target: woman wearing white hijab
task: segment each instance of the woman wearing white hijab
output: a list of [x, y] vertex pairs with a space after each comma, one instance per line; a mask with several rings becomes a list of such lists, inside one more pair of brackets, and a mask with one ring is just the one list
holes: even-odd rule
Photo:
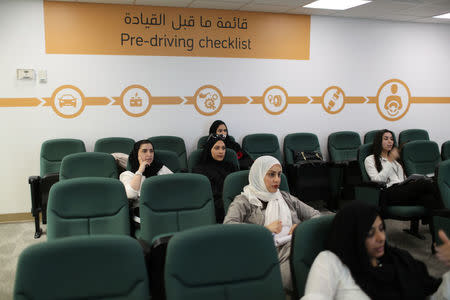
[[314, 209], [302, 202], [297, 198], [284, 191], [279, 190], [282, 168], [280, 162], [275, 158], [271, 156], [260, 156], [253, 164], [249, 173], [249, 185], [245, 186], [242, 193], [235, 197], [229, 208], [223, 224], [228, 224], [245, 223], [256, 224], [264, 226], [273, 233], [278, 253], [284, 289], [288, 293], [292, 293], [292, 285], [289, 261], [291, 235], [296, 226], [301, 222], [320, 215], [319, 211]]

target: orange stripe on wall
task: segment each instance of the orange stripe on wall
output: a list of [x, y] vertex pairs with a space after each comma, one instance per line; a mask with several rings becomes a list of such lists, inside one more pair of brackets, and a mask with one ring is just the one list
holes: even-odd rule
[[153, 105], [172, 105], [181, 104], [184, 100], [180, 97], [154, 97], [152, 96], [149, 101]]
[[426, 104], [430, 103], [431, 104], [446, 103], [450, 103], [450, 97], [411, 97], [411, 103], [417, 103]]
[[0, 98], [0, 107], [30, 107], [37, 106], [41, 104], [41, 101], [37, 98]]
[[88, 105], [98, 105], [100, 106], [109, 104], [111, 102], [109, 98], [105, 97], [86, 97], [85, 100], [85, 104]]
[[363, 97], [353, 96], [351, 97], [345, 97], [344, 102], [347, 103], [354, 104], [365, 103], [366, 101], [367, 100]]
[[310, 98], [309, 98], [305, 96], [301, 96], [297, 97], [287, 97], [287, 103], [290, 104], [306, 104], [310, 102], [311, 101]]
[[228, 97], [223, 97], [223, 103], [226, 104], [246, 104], [250, 101], [249, 100], [247, 97], [235, 96], [226, 96]]
[[315, 96], [311, 97], [313, 100], [311, 103], [312, 104], [321, 104], [323, 101], [321, 96]]
[[263, 104], [264, 102], [264, 98], [261, 96], [254, 96], [250, 97], [252, 100], [253, 101], [249, 103], [251, 104]]

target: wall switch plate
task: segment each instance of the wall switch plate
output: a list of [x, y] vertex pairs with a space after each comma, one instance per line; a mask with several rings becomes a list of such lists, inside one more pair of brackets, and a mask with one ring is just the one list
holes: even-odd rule
[[38, 70], [38, 79], [40, 83], [46, 83], [47, 81], [47, 71], [42, 69], [40, 70]]
[[32, 69], [17, 69], [17, 80], [34, 80], [35, 78], [35, 71]]

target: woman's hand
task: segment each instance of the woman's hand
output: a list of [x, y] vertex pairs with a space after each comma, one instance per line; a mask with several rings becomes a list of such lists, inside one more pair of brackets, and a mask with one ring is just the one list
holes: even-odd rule
[[396, 160], [400, 157], [399, 152], [397, 147], [393, 147], [389, 153], [388, 158], [389, 161], [391, 162]]
[[139, 164], [140, 164], [139, 167], [138, 171], [142, 173], [144, 172], [146, 167], [150, 165], [148, 162], [139, 157], [138, 156]]
[[277, 220], [271, 223], [266, 226], [265, 227], [270, 231], [276, 234], [280, 232], [281, 232], [282, 228], [282, 222], [279, 220]]
[[298, 224], [293, 224], [291, 228], [290, 227], [289, 235], [292, 235], [294, 231]]
[[442, 245], [435, 248], [436, 250], [436, 255], [439, 260], [448, 266], [450, 266], [450, 241], [449, 239], [443, 230], [439, 230], [438, 234], [440, 239], [443, 243]]

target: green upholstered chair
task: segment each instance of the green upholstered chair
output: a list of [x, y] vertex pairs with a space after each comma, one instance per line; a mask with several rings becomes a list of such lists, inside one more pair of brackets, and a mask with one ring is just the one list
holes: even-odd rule
[[[364, 136], [364, 144], [372, 144], [374, 139], [376, 135], [380, 130], [374, 130], [367, 132]], [[393, 132], [394, 145], [398, 145], [397, 144], [396, 138], [394, 133]]]
[[159, 160], [168, 168], [173, 172], [176, 173], [181, 171], [180, 161], [179, 161], [178, 157], [175, 152], [166, 150], [155, 150], [155, 157]]
[[[249, 177], [249, 170], [241, 170], [243, 171], [238, 171], [230, 174], [226, 177], [224, 181], [223, 192], [222, 196], [223, 198], [225, 214], [227, 213], [229, 206], [236, 196], [240, 194], [245, 186], [249, 184], [248, 175]], [[286, 176], [283, 173], [281, 176], [280, 190], [284, 191], [289, 192], [289, 188]]]
[[[203, 149], [205, 144], [206, 144], [207, 141], [209, 136], [201, 136], [203, 137], [199, 138], [197, 145], [197, 149]], [[235, 142], [235, 140], [233, 136], [228, 136], [228, 137], [231, 141]]]
[[284, 139], [284, 144], [283, 148], [286, 172], [289, 182], [291, 193], [306, 202], [320, 199], [329, 202], [330, 195], [329, 190], [329, 165], [324, 161], [306, 161], [295, 163], [295, 155], [300, 152], [316, 152], [322, 154], [317, 136], [312, 133], [293, 133], [287, 135]]
[[281, 157], [281, 153], [279, 144], [277, 136], [273, 134], [261, 133], [257, 134], [252, 134], [248, 135], [243, 138], [242, 147], [244, 151], [248, 153], [250, 157], [254, 160], [261, 156], [265, 155], [269, 155], [274, 157], [278, 159], [282, 163]]
[[436, 177], [438, 186], [440, 193], [445, 209], [438, 211], [434, 211], [433, 222], [433, 240], [440, 244], [441, 242], [437, 235], [438, 230], [440, 229], [444, 230], [447, 234], [447, 236], [450, 236], [450, 160], [446, 160], [441, 162], [436, 170]]
[[401, 146], [411, 141], [420, 140], [430, 140], [429, 135], [427, 131], [423, 129], [409, 129], [407, 130], [401, 131], [399, 135], [399, 145]]
[[61, 181], [55, 184], [50, 191], [48, 206], [48, 217], [47, 234], [48, 240], [53, 240], [59, 238], [78, 235], [113, 234], [129, 235], [130, 231], [129, 210], [127, 198], [123, 184], [118, 179], [95, 177], [97, 178], [85, 177]]
[[404, 165], [406, 175], [419, 174], [425, 175], [434, 174], [435, 170], [441, 159], [439, 148], [436, 142], [432, 141], [422, 140], [417, 140], [406, 143], [403, 147], [401, 154]]
[[[189, 172], [192, 172], [192, 169], [197, 166], [200, 162], [203, 150], [204, 149], [197, 149], [192, 152], [189, 157], [188, 162], [188, 168]], [[225, 154], [224, 161], [231, 163], [235, 166], [238, 171], [239, 169], [239, 163], [236, 152], [233, 149], [227, 148]]]
[[426, 211], [423, 206], [390, 206], [382, 205], [380, 200], [382, 196], [383, 191], [386, 187], [385, 183], [372, 182], [366, 171], [364, 162], [366, 157], [372, 154], [372, 144], [364, 144], [359, 147], [358, 154], [358, 162], [362, 177], [362, 183], [355, 187], [355, 196], [356, 200], [359, 200], [375, 206], [380, 207], [383, 218], [388, 219], [407, 220], [411, 221], [409, 229], [404, 229], [404, 231], [422, 239], [423, 237], [418, 232], [419, 220], [425, 215]]
[[40, 226], [40, 213], [42, 213], [42, 220], [43, 224], [46, 224], [46, 213], [49, 190], [53, 184], [59, 180], [59, 174], [61, 162], [64, 157], [69, 154], [82, 152], [86, 151], [85, 146], [83, 141], [76, 139], [54, 139], [45, 141], [41, 146], [40, 157], [40, 176], [30, 176], [28, 180], [30, 185], [31, 199], [31, 212], [35, 221], [35, 238], [39, 238], [42, 233]]
[[112, 155], [106, 153], [92, 152], [87, 152], [85, 153], [81, 153], [71, 154], [65, 157], [64, 158], [61, 164], [60, 175], [60, 180], [63, 180], [81, 177], [97, 177], [118, 178], [118, 174], [117, 165]]
[[182, 173], [168, 175], [156, 176], [151, 177], [145, 180], [141, 187], [140, 208], [141, 230], [135, 234], [149, 245], [152, 245], [155, 238], [159, 235], [170, 234], [194, 227], [206, 225], [215, 223], [214, 202], [209, 181], [207, 177], [199, 174]]
[[325, 249], [325, 244], [332, 226], [334, 215], [327, 215], [308, 220], [297, 226], [293, 234], [291, 245], [290, 261], [294, 293], [293, 299], [300, 299], [304, 294], [307, 278], [311, 267], [317, 255]]
[[58, 300], [71, 299], [149, 299], [148, 279], [142, 250], [138, 242], [130, 237], [122, 236], [97, 236], [93, 237], [79, 236], [36, 244], [25, 249], [21, 254], [18, 261], [14, 290], [14, 300], [37, 299]]
[[360, 177], [359, 168], [357, 162], [357, 155], [358, 149], [361, 144], [361, 140], [358, 133], [351, 131], [342, 131], [338, 132], [334, 132], [328, 136], [328, 149], [330, 165], [330, 186], [332, 202], [331, 209], [337, 209], [340, 199], [353, 200], [354, 196], [354, 186], [360, 183]]
[[446, 160], [450, 159], [450, 141], [447, 141], [443, 143], [441, 147], [441, 156], [442, 160]]
[[122, 153], [129, 154], [132, 150], [135, 142], [133, 139], [124, 137], [110, 137], [106, 138], [103, 138], [96, 141], [94, 148], [94, 152], [102, 152], [111, 154], [112, 153]]
[[168, 244], [165, 272], [165, 282], [167, 293], [167, 300], [202, 300], [221, 299], [236, 300], [247, 299], [270, 300], [284, 300], [285, 296], [282, 286], [280, 270], [276, 251], [271, 233], [262, 226], [251, 224], [230, 224], [226, 225], [218, 224], [194, 229], [176, 234]]
[[175, 152], [180, 162], [180, 167], [185, 170], [187, 169], [187, 155], [185, 143], [183, 139], [179, 137], [173, 136], [155, 136], [147, 139], [153, 144], [154, 150], [166, 150]]

